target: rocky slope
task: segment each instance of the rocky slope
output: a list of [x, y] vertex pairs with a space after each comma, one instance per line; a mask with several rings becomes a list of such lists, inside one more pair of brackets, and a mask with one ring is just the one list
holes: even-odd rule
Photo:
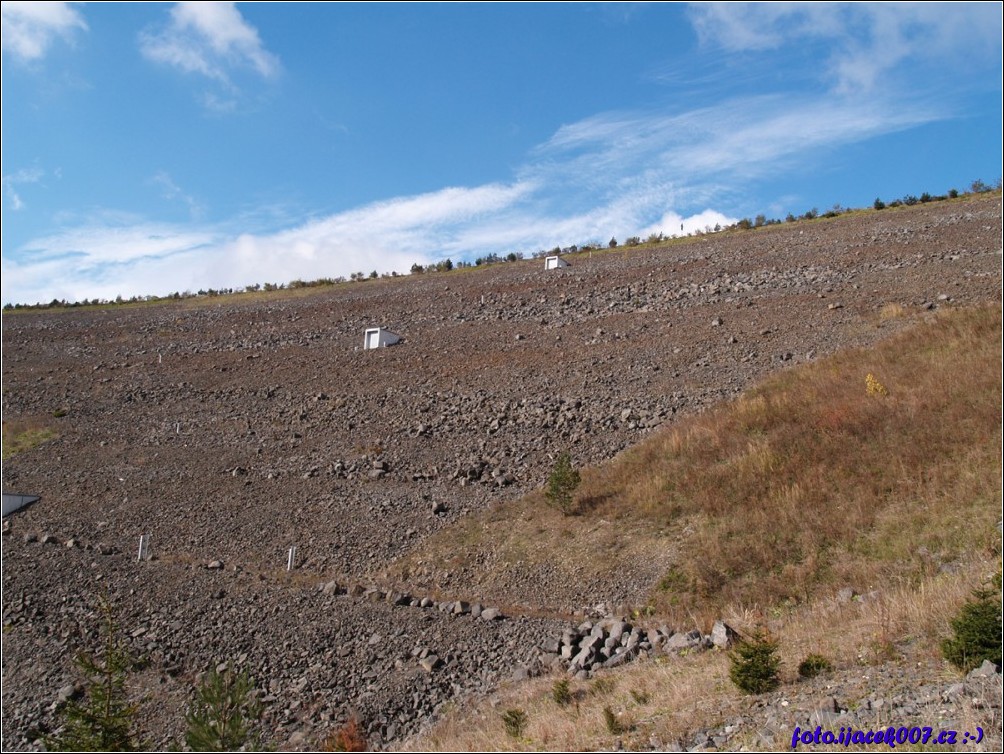
[[[141, 682], [148, 737], [161, 746], [177, 736], [192, 678], [212, 665], [228, 662], [250, 669], [267, 700], [266, 726], [279, 745], [306, 746], [356, 710], [377, 743], [396, 739], [420, 726], [442, 701], [461, 693], [482, 693], [536, 655], [539, 642], [562, 632], [557, 611], [602, 601], [614, 604], [642, 595], [651, 582], [623, 570], [589, 586], [555, 583], [525, 596], [525, 609], [494, 621], [323, 589], [325, 583], [360, 584], [458, 517], [542, 486], [556, 454], [569, 448], [577, 464], [598, 463], [675, 417], [733, 395], [767, 372], [885, 336], [927, 309], [1001, 298], [1001, 200], [995, 195], [691, 239], [657, 248], [646, 247], [575, 257], [570, 267], [545, 273], [540, 261], [353, 284], [299, 295], [255, 296], [151, 306], [4, 315], [3, 320], [3, 420], [49, 426], [59, 437], [4, 462], [4, 490], [42, 494], [42, 500], [5, 523], [3, 546], [3, 748], [30, 748], [74, 678], [73, 653], [96, 643], [96, 597], [107, 594], [135, 651], [151, 659]], [[364, 328], [385, 325], [405, 337], [400, 345], [372, 352], [361, 349]], [[439, 573], [433, 590], [440, 603], [465, 594], [463, 584]], [[135, 562], [139, 534], [149, 534], [153, 561]], [[290, 546], [297, 546], [297, 569], [284, 572]], [[428, 670], [419, 662], [432, 654], [441, 661]]]

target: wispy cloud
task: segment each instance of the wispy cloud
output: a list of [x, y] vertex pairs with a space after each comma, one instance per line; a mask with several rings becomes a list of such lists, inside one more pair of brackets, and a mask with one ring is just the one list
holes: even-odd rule
[[526, 185], [489, 185], [473, 188], [450, 188], [418, 196], [400, 198], [305, 222], [274, 233], [242, 233], [227, 226], [191, 227], [150, 222], [109, 214], [103, 223], [74, 227], [34, 240], [29, 247], [3, 257], [3, 300], [34, 301], [103, 297], [239, 286], [260, 282], [284, 282], [295, 278], [314, 279], [376, 268], [382, 272], [407, 271], [414, 262], [424, 263], [442, 257], [442, 250], [456, 243], [463, 228], [501, 211], [532, 189]]
[[[677, 112], [670, 109], [603, 113], [563, 127], [530, 154], [513, 182], [449, 188], [416, 196], [401, 197], [318, 218], [283, 222], [285, 229], [246, 231], [268, 224], [251, 216], [218, 225], [174, 226], [121, 217], [82, 226], [67, 217], [65, 231], [38, 240], [4, 257], [4, 300], [42, 300], [156, 293], [347, 275], [356, 271], [407, 271], [413, 263], [541, 248], [659, 232], [673, 234], [736, 221], [713, 206], [731, 201], [747, 182], [799, 165], [803, 169], [831, 149], [945, 117], [937, 107], [903, 101], [766, 95], [731, 100], [712, 107]], [[166, 172], [154, 179], [170, 199], [188, 200]], [[273, 216], [263, 207], [260, 217]]]
[[76, 31], [87, 31], [88, 27], [80, 13], [65, 2], [5, 2], [0, 9], [0, 24], [2, 28], [2, 50], [18, 61], [31, 62], [43, 58], [56, 37], [71, 41]]
[[264, 79], [274, 79], [282, 69], [278, 57], [266, 49], [256, 28], [247, 22], [232, 2], [179, 2], [171, 9], [169, 21], [165, 28], [152, 32], [142, 32], [139, 37], [140, 50], [145, 57], [154, 62], [172, 67], [184, 73], [202, 76], [219, 86], [221, 91], [205, 92], [202, 97], [204, 104], [211, 109], [226, 110], [235, 106], [234, 97], [239, 90], [234, 77], [240, 73], [250, 72]]
[[669, 185], [686, 186], [688, 192], [741, 178], [752, 178], [777, 169], [785, 160], [910, 127], [945, 117], [945, 110], [921, 103], [875, 99], [847, 100], [824, 97], [767, 95], [733, 99], [714, 106], [678, 113], [666, 111], [604, 113], [562, 127], [537, 152], [541, 163], [534, 169], [567, 174], [568, 180], [579, 180], [588, 173], [595, 175], [621, 174], [622, 180], [613, 186], [622, 193], [624, 180], [642, 181], [655, 188]]
[[906, 65], [946, 66], [998, 64], [1001, 45], [1001, 8], [999, 3], [694, 3], [690, 9], [691, 20], [703, 44], [732, 53], [762, 53], [809, 42], [821, 45], [821, 71], [834, 90], [841, 93], [868, 92], [875, 88], [885, 76]]
[[[396, 198], [337, 213], [307, 218], [273, 206], [214, 225], [205, 223], [193, 195], [163, 171], [152, 178], [167, 200], [185, 202], [192, 214], [192, 225], [172, 225], [141, 218], [105, 218], [99, 222], [62, 217], [63, 230], [3, 254], [4, 300], [28, 301], [169, 292], [345, 275], [358, 271], [406, 271], [414, 263], [541, 248], [659, 232], [670, 234], [734, 222], [726, 211], [745, 204], [741, 194], [757, 181], [818, 165], [840, 147], [955, 116], [951, 105], [929, 90], [879, 91], [869, 84], [890, 70], [928, 54], [917, 46], [955, 50], [974, 34], [972, 18], [957, 27], [952, 7], [939, 26], [927, 10], [824, 5], [699, 6], [691, 12], [707, 46], [756, 55], [786, 45], [799, 34], [826, 41], [831, 88], [808, 87], [796, 92], [729, 97], [704, 107], [682, 106], [604, 112], [561, 126], [514, 171], [512, 180]], [[274, 77], [279, 63], [265, 51], [257, 34], [228, 3], [205, 12], [182, 4], [173, 10], [170, 27], [145, 39], [149, 56], [220, 84], [223, 100], [230, 96], [232, 71], [243, 68], [255, 76]], [[3, 179], [9, 202], [21, 205], [12, 181]], [[713, 83], [719, 74], [707, 65], [697, 67]]]
[[12, 174], [2, 176], [3, 191], [9, 208], [15, 211], [19, 211], [25, 208], [25, 204], [16, 188], [20, 184], [34, 184], [40, 182], [44, 175], [44, 171], [39, 168], [30, 168], [28, 169], [22, 169]]
[[2, 261], [3, 285], [3, 299], [30, 302], [48, 301], [52, 299], [81, 300], [85, 298], [114, 298], [118, 295], [176, 290], [184, 290], [185, 286], [166, 289], [158, 279], [171, 283], [191, 280], [190, 269], [199, 269], [200, 254], [214, 243], [221, 244], [226, 240], [220, 233], [207, 229], [194, 229], [173, 225], [145, 222], [140, 219], [123, 216], [119, 225], [114, 220], [115, 213], [110, 213], [103, 223], [78, 226], [35, 239], [23, 254], [4, 254]]
[[222, 240], [219, 234], [206, 229], [200, 230], [183, 229], [178, 226], [137, 221], [123, 226], [108, 224], [82, 226], [39, 238], [32, 242], [32, 260], [64, 260], [78, 272], [85, 274], [105, 265], [131, 263], [145, 259], [160, 258], [206, 246]]
[[192, 196], [183, 191], [174, 181], [166, 171], [160, 171], [151, 178], [151, 183], [159, 187], [163, 198], [169, 201], [179, 201], [186, 205], [193, 220], [200, 220], [204, 215], [205, 211], [202, 205]]

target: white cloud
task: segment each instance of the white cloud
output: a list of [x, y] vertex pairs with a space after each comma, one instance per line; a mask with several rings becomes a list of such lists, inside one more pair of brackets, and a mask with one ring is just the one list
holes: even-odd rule
[[465, 228], [506, 208], [532, 191], [530, 184], [493, 185], [470, 188], [449, 188], [427, 194], [380, 202], [273, 233], [236, 233], [221, 227], [190, 228], [111, 217], [103, 224], [78, 227], [35, 240], [15, 255], [3, 256], [3, 299], [30, 302], [64, 298], [73, 299], [181, 291], [347, 275], [355, 271], [406, 272], [414, 262], [424, 263], [447, 256], [442, 250], [454, 247]]
[[194, 252], [181, 252], [165, 257], [151, 257], [129, 264], [107, 265], [78, 265], [73, 258], [50, 258], [28, 262], [2, 258], [3, 288], [3, 300], [28, 303], [47, 302], [55, 299], [73, 301], [96, 298], [110, 300], [121, 294], [125, 295], [192, 290], [193, 279], [202, 271], [198, 268], [199, 255]]
[[[503, 253], [662, 232], [668, 235], [730, 224], [736, 220], [715, 209], [757, 178], [781, 173], [796, 164], [804, 171], [833, 148], [937, 120], [944, 112], [933, 106], [887, 97], [761, 96], [733, 99], [711, 107], [681, 111], [669, 109], [604, 113], [563, 126], [533, 153], [512, 182], [449, 188], [416, 196], [400, 197], [303, 222], [263, 207], [257, 216], [242, 216], [224, 224], [179, 226], [105, 214], [98, 224], [71, 217], [60, 218], [66, 229], [4, 254], [3, 298], [23, 302], [136, 295], [338, 276], [358, 271], [405, 272], [415, 263], [476, 257], [488, 252]], [[170, 200], [193, 201], [165, 171], [152, 179]]]
[[691, 21], [702, 43], [716, 45], [732, 52], [776, 49], [790, 40], [809, 37], [837, 37], [844, 33], [849, 14], [855, 12], [840, 3], [810, 3], [782, 2], [776, 3], [739, 2], [735, 3], [692, 3], [690, 9]]
[[204, 214], [204, 209], [200, 203], [192, 196], [183, 191], [174, 181], [166, 171], [160, 171], [151, 178], [151, 183], [161, 188], [163, 197], [169, 201], [179, 201], [186, 205], [193, 220], [199, 220]]
[[2, 29], [2, 51], [23, 62], [37, 61], [43, 57], [56, 37], [70, 41], [77, 30], [87, 31], [88, 27], [80, 13], [65, 2], [5, 2], [0, 6], [0, 25]]
[[712, 209], [706, 209], [701, 212], [685, 217], [676, 212], [671, 211], [666, 213], [656, 222], [640, 231], [637, 235], [644, 239], [653, 234], [662, 234], [666, 236], [684, 235], [715, 228], [716, 226], [725, 227], [737, 222], [739, 218], [734, 218]]
[[17, 211], [24, 209], [25, 204], [15, 187], [19, 184], [34, 184], [40, 182], [44, 175], [44, 171], [38, 168], [31, 168], [29, 169], [22, 169], [13, 174], [7, 175], [3, 175], [2, 180], [4, 194], [11, 209]]
[[400, 198], [372, 204], [360, 209], [343, 213], [311, 226], [329, 233], [344, 233], [353, 237], [368, 236], [376, 229], [386, 229], [394, 233], [426, 232], [460, 223], [471, 222], [503, 210], [531, 193], [534, 188], [533, 183], [523, 182], [510, 185], [492, 184], [474, 188], [453, 187], [413, 197]]
[[119, 218], [120, 224], [114, 223], [115, 213], [107, 213], [105, 224], [83, 225], [33, 240], [29, 248], [18, 254], [5, 253], [2, 259], [3, 301], [38, 302], [57, 299], [76, 300], [97, 297], [111, 299], [120, 294], [130, 295], [161, 291], [164, 285], [173, 281], [187, 281], [201, 271], [190, 262], [198, 253], [220, 238], [219, 233], [144, 222], [125, 216]]
[[974, 63], [999, 65], [1001, 10], [999, 3], [701, 3], [691, 5], [690, 17], [702, 43], [733, 53], [756, 53], [812, 43], [823, 44], [823, 70], [837, 92], [870, 92], [888, 74], [900, 67], [909, 65], [968, 66]]
[[[944, 118], [940, 110], [920, 104], [878, 98], [850, 100], [829, 97], [763, 96], [733, 99], [714, 106], [681, 113], [663, 111], [603, 113], [563, 127], [536, 152], [541, 165], [534, 171], [563, 175], [568, 182], [585, 181], [587, 175], [609, 176], [612, 171], [642, 186], [647, 193], [663, 191], [672, 186], [686, 185], [689, 193], [718, 184], [735, 184], [738, 177], [751, 178], [778, 170], [780, 161], [830, 148]], [[623, 180], [613, 185], [617, 193], [624, 194], [626, 187]]]
[[[155, 33], [145, 32], [140, 34], [140, 47], [142, 54], [152, 61], [170, 66], [190, 74], [198, 74], [210, 79], [230, 91], [236, 89], [233, 79], [235, 71], [249, 70], [266, 79], [274, 78], [280, 71], [279, 59], [265, 48], [256, 29], [247, 22], [232, 2], [180, 2], [171, 9], [171, 18], [167, 27]], [[225, 110], [231, 103], [230, 99], [215, 94], [205, 96], [208, 106]]]
[[202, 247], [220, 239], [219, 234], [208, 230], [190, 230], [171, 225], [142, 222], [119, 227], [108, 225], [92, 225], [79, 227], [39, 238], [31, 243], [32, 259], [62, 259], [77, 272], [85, 274], [105, 265], [132, 263], [138, 260], [163, 257]]

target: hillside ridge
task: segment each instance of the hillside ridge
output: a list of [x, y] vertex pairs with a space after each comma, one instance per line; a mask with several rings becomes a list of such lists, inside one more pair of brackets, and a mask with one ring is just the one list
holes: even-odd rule
[[[440, 534], [477, 514], [492, 515], [543, 485], [558, 453], [569, 450], [577, 466], [602, 464], [653, 433], [737, 395], [767, 375], [853, 347], [866, 347], [939, 311], [1001, 300], [1000, 201], [995, 195], [736, 233], [573, 260], [572, 266], [551, 272], [528, 262], [286, 296], [3, 315], [4, 431], [37, 432], [41, 440], [4, 460], [4, 489], [42, 494], [42, 501], [4, 522], [4, 747], [30, 750], [55, 723], [60, 691], [76, 682], [71, 657], [97, 636], [96, 596], [107, 592], [134, 649], [150, 661], [141, 682], [158, 704], [144, 706], [143, 727], [154, 746], [177, 742], [195, 674], [225, 661], [247, 668], [268, 701], [263, 722], [277, 747], [308, 748], [356, 712], [375, 747], [390, 745], [417, 731], [454, 699], [491, 692], [564, 624], [551, 616], [597, 605], [642, 605], [669, 563], [640, 561], [599, 581], [572, 584], [550, 604], [507, 605], [510, 618], [490, 623], [435, 610], [410, 608], [319, 590], [328, 581], [378, 584]], [[412, 594], [496, 604], [468, 590], [462, 563], [446, 572], [409, 576]], [[361, 350], [364, 328], [383, 324], [404, 336], [401, 344], [375, 351]], [[154, 561], [136, 563], [134, 549], [140, 533], [149, 535]], [[442, 662], [430, 672], [418, 663], [432, 653]], [[285, 573], [288, 550], [297, 547], [297, 568]]]

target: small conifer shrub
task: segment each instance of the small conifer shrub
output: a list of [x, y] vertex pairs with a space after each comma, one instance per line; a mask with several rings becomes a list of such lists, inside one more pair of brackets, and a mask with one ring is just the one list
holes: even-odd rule
[[813, 653], [805, 657], [798, 667], [799, 677], [807, 679], [812, 678], [829, 671], [833, 669], [832, 663], [825, 657], [819, 654]]
[[730, 655], [730, 677], [737, 687], [747, 693], [756, 694], [768, 692], [776, 689], [780, 682], [778, 675], [780, 660], [778, 653], [778, 642], [758, 630], [751, 638], [738, 644], [736, 648]]
[[630, 693], [635, 702], [641, 705], [647, 704], [651, 698], [650, 694], [646, 691], [641, 691], [631, 688]]
[[559, 679], [554, 682], [552, 689], [552, 699], [560, 706], [566, 706], [571, 703], [573, 699], [570, 689], [568, 679]]
[[999, 575], [996, 589], [977, 589], [974, 593], [974, 599], [966, 603], [951, 623], [955, 636], [942, 641], [942, 650], [946, 659], [965, 673], [981, 665], [985, 659], [999, 666], [1002, 660], [1002, 625]]
[[559, 456], [549, 477], [545, 496], [549, 504], [561, 511], [566, 516], [575, 513], [575, 507], [573, 495], [581, 480], [580, 473], [572, 467], [570, 453], [564, 452]]
[[502, 722], [507, 733], [510, 737], [517, 738], [521, 738], [524, 732], [528, 719], [526, 712], [519, 708], [514, 708], [505, 711], [502, 715]]
[[619, 735], [625, 731], [625, 727], [608, 705], [603, 708], [603, 713], [605, 725], [609, 733], [613, 735]]
[[82, 701], [71, 700], [61, 712], [63, 727], [57, 735], [45, 738], [47, 749], [59, 751], [99, 751], [114, 752], [135, 751], [141, 749], [134, 730], [137, 707], [129, 702], [126, 687], [126, 680], [134, 662], [119, 635], [110, 604], [104, 600], [99, 604], [104, 616], [104, 652], [99, 656], [82, 653], [75, 658], [77, 665], [88, 680]]
[[253, 694], [254, 684], [246, 673], [234, 673], [229, 668], [220, 673], [215, 669], [206, 675], [196, 692], [196, 697], [186, 717], [188, 728], [185, 741], [193, 751], [224, 751], [235, 750], [250, 744], [255, 747], [258, 743], [251, 738], [250, 724], [260, 718], [261, 706]]

